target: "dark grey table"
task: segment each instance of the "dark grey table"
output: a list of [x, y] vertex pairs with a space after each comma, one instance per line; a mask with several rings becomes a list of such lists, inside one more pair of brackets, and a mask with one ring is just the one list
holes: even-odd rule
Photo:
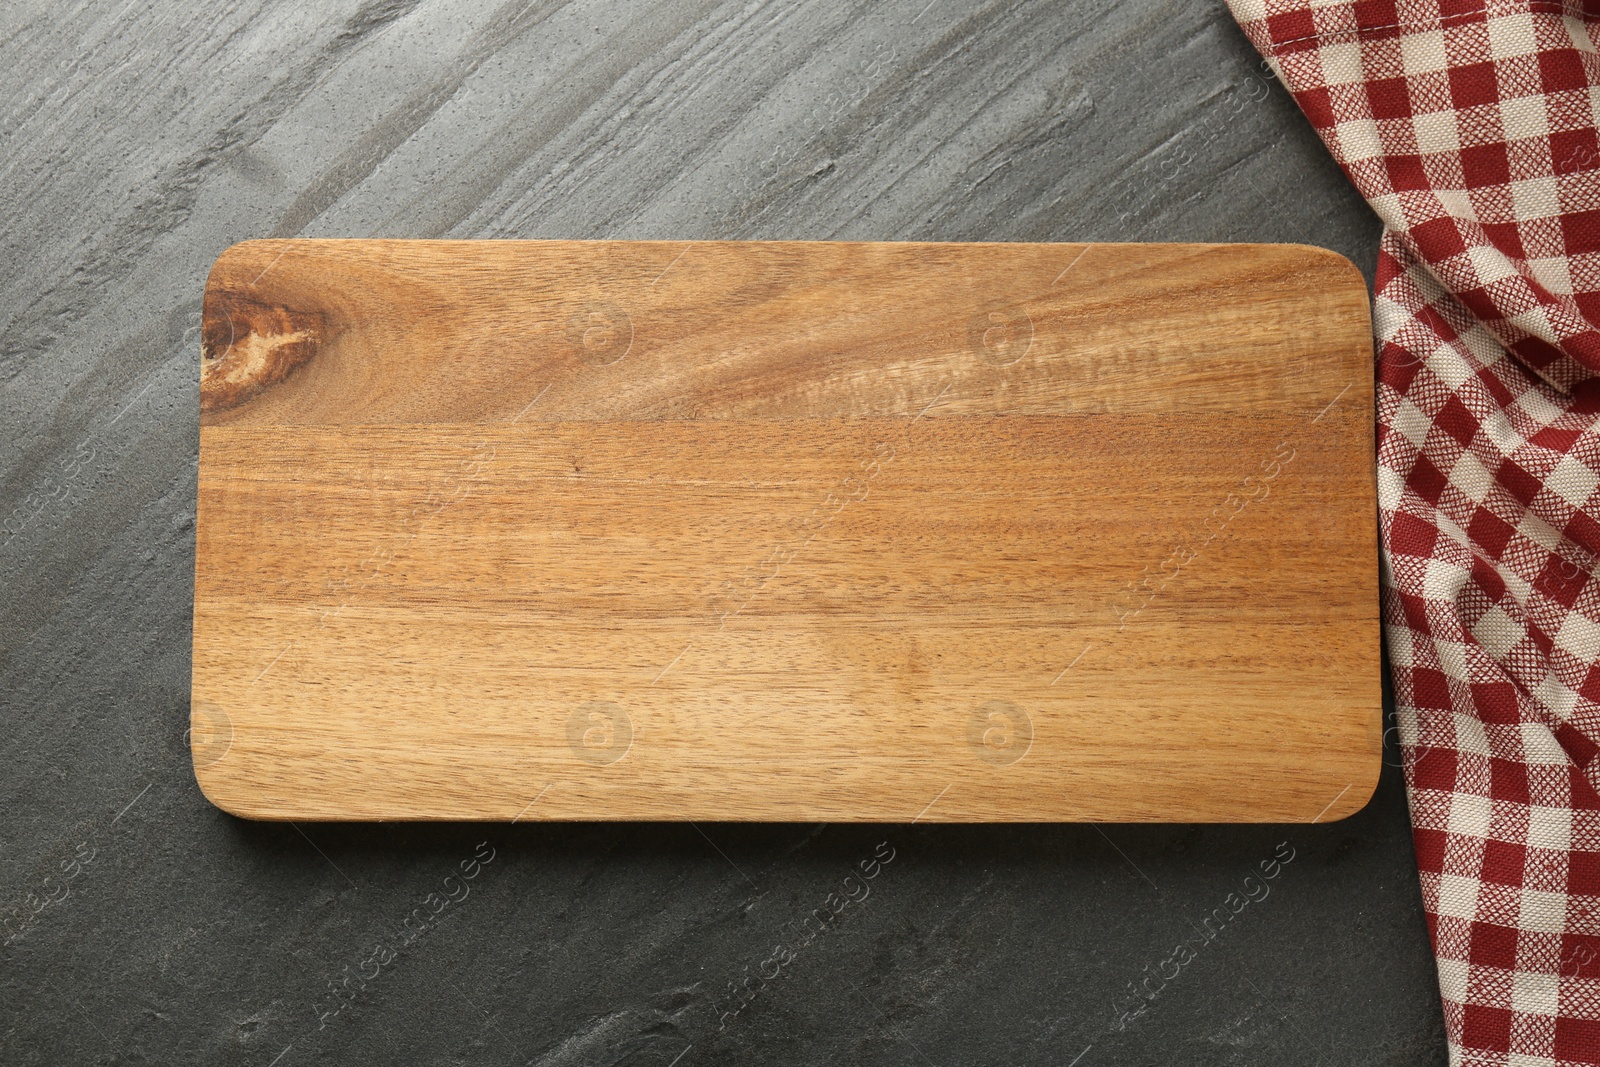
[[[0, 658], [5, 770], [0, 779], [0, 1062], [29, 1063], [768, 1064], [1443, 1064], [1442, 1026], [1399, 777], [1391, 767], [1369, 809], [1338, 825], [1284, 827], [628, 825], [252, 825], [222, 814], [196, 791], [186, 747], [196, 464], [198, 299], [209, 262], [233, 240], [263, 236], [1285, 241], [1330, 246], [1371, 272], [1379, 227], [1217, 2], [663, 3], [470, 4], [442, 0], [85, 4], [9, 0], [0, 10]], [[1294, 857], [1235, 915], [1227, 901], [1274, 852]], [[866, 861], [871, 895], [841, 904], [845, 877]], [[1130, 982], [1156, 994], [1128, 1021]]]

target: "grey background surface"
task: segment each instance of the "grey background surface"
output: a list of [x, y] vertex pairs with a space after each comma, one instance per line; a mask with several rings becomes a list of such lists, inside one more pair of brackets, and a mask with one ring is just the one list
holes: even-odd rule
[[[0, 754], [1, 1062], [40, 1063], [812, 1064], [1443, 1064], [1442, 1023], [1397, 771], [1362, 814], [1336, 825], [1288, 827], [626, 825], [352, 826], [247, 824], [212, 808], [194, 786], [186, 746], [196, 466], [198, 300], [209, 262], [233, 240], [267, 236], [1293, 241], [1335, 248], [1372, 274], [1378, 226], [1218, 3], [1203, 0], [991, 3], [457, 3], [444, 0], [83, 4], [9, 0], [0, 10]], [[1295, 859], [1120, 1032], [1115, 1005], [1285, 840]], [[869, 890], [802, 946], [797, 925], [876, 852], [889, 855]], [[446, 884], [464, 862], [476, 878]]]

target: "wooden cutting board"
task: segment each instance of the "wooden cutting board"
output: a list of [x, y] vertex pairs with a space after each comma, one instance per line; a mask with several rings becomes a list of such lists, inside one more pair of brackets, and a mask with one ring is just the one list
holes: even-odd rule
[[1380, 680], [1370, 307], [1361, 275], [1337, 254], [1302, 246], [728, 242], [441, 242], [288, 240], [244, 242], [218, 259], [205, 289], [192, 710], [195, 769], [206, 796], [237, 815], [271, 819], [435, 819], [1316, 821], [1346, 816], [1367, 802], [1380, 767]]

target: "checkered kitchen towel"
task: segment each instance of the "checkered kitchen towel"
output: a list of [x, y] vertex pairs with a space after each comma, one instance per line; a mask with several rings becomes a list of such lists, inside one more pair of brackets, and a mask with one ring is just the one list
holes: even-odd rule
[[1600, 504], [1600, 6], [1527, 0], [1228, 0], [1235, 15], [1385, 225], [1377, 276], [1378, 463], [1384, 564], [1383, 602], [1422, 891], [1437, 960], [1452, 1062], [1470, 1065], [1600, 1064]]

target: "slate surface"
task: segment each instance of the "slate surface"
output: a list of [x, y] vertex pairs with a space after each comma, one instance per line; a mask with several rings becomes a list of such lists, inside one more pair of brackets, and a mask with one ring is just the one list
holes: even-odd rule
[[[0, 749], [0, 960], [0, 1059], [7, 1063], [814, 1064], [1443, 1064], [1442, 1026], [1399, 779], [1391, 768], [1372, 806], [1347, 822], [1316, 827], [298, 826], [241, 823], [210, 807], [194, 786], [185, 744], [194, 527], [199, 292], [210, 261], [233, 240], [270, 234], [315, 236], [1299, 241], [1337, 249], [1371, 273], [1379, 227], [1216, 2], [1026, 2], [469, 4], [436, 0], [87, 4], [9, 0], [0, 18]], [[1293, 850], [1264, 897], [1233, 915], [1226, 901], [1262, 861]], [[1119, 1031], [1129, 983], [1147, 979], [1156, 996]], [[1198, 932], [1219, 906], [1231, 917], [1212, 940]]]

